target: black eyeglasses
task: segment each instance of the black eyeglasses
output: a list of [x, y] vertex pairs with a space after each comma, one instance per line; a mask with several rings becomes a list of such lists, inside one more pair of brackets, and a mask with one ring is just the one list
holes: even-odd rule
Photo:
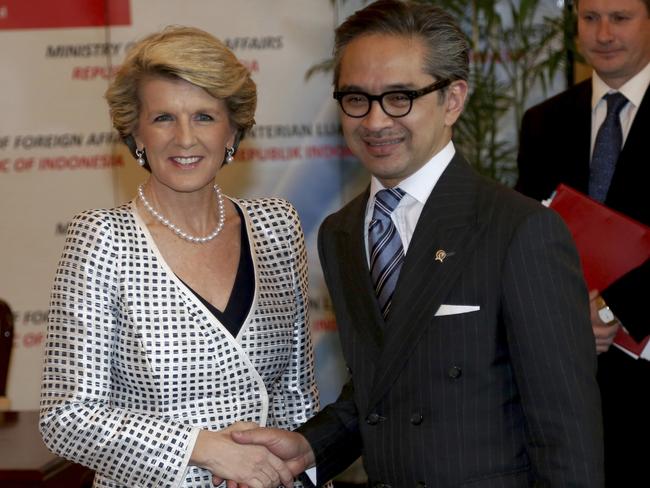
[[390, 91], [377, 95], [371, 95], [367, 93], [358, 91], [334, 91], [333, 98], [337, 100], [345, 114], [354, 118], [361, 118], [366, 116], [370, 112], [373, 101], [377, 101], [385, 113], [390, 116], [396, 118], [403, 117], [409, 114], [412, 108], [414, 100], [425, 95], [448, 86], [452, 81], [448, 79], [442, 79], [418, 90], [400, 90]]

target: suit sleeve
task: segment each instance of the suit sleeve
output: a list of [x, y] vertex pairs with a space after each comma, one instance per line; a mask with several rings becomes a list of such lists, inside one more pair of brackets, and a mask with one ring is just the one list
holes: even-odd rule
[[317, 478], [317, 486], [321, 486], [351, 465], [361, 454], [361, 439], [358, 424], [358, 412], [353, 398], [354, 390], [352, 379], [344, 386], [339, 396], [335, 402], [327, 406], [307, 423], [297, 429], [308, 441], [311, 446], [316, 458]]
[[557, 214], [541, 208], [527, 216], [519, 225], [509, 245], [503, 276], [503, 317], [515, 375], [525, 416], [530, 459], [542, 486], [599, 487], [603, 485], [602, 469], [603, 463], [600, 399], [596, 378], [596, 358], [589, 316], [588, 294], [583, 279], [577, 253], [568, 230]]
[[[547, 199], [559, 183], [563, 182], [583, 192], [587, 192], [588, 169], [585, 165], [584, 186], [578, 183], [583, 178], [578, 176], [582, 164], [588, 165], [589, 153], [585, 151], [583, 159], [575, 160], [561, 153], [557, 146], [557, 132], [561, 130], [558, 126], [565, 128], [570, 123], [561, 121], [570, 117], [582, 125], [582, 119], [571, 116], [571, 110], [576, 110], [583, 105], [569, 106], [558, 101], [536, 106], [526, 111], [522, 119], [517, 160], [519, 175], [515, 189], [524, 194], [537, 200]], [[650, 313], [646, 304], [647, 291], [650, 287], [650, 265], [647, 260], [643, 265], [627, 274], [601, 293], [610, 307], [635, 339], [639, 341], [650, 333]], [[646, 181], [640, 164], [642, 157], [637, 154], [638, 162], [623, 168], [624, 174], [619, 181], [619, 188], [625, 188], [622, 192], [644, 191], [638, 186], [633, 189], [629, 188], [631, 180], [638, 181]], [[574, 136], [587, 144], [589, 140], [586, 131], [583, 136]], [[627, 197], [619, 194], [615, 198], [619, 201], [628, 201]], [[590, 123], [590, 115], [587, 111], [583, 122]], [[571, 92], [574, 96], [583, 97], [584, 91], [580, 92]], [[642, 124], [639, 119], [635, 119], [635, 124]], [[614, 209], [629, 213], [619, 208], [613, 207]], [[567, 180], [570, 173], [573, 181]], [[588, 106], [584, 105], [584, 110], [588, 111]], [[635, 165], [638, 169], [630, 171]], [[637, 207], [644, 203], [636, 203]]]
[[[318, 486], [322, 486], [326, 482], [344, 470], [360, 456], [362, 443], [358, 423], [358, 413], [354, 398], [354, 387], [351, 379], [344, 386], [339, 396], [335, 402], [327, 406], [298, 430], [309, 442], [314, 452], [316, 459]], [[320, 228], [318, 239], [319, 256], [328, 286], [332, 285], [328, 279], [328, 262], [326, 221]]]

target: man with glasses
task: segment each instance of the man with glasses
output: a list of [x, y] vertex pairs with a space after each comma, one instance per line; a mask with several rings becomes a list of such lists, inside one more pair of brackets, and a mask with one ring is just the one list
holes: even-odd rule
[[324, 222], [319, 233], [319, 252], [336, 313], [343, 351], [351, 376], [338, 399], [293, 434], [267, 428], [232, 434], [238, 442], [263, 444], [286, 461], [294, 473], [315, 465], [319, 486], [361, 455], [372, 487], [602, 487], [602, 435], [588, 299], [575, 247], [559, 216], [534, 201], [479, 176], [453, 147], [452, 132], [468, 94], [468, 46], [464, 36], [448, 13], [428, 4], [380, 0], [355, 13], [336, 30], [334, 96], [340, 106], [343, 132], [349, 147], [371, 174], [370, 188]]

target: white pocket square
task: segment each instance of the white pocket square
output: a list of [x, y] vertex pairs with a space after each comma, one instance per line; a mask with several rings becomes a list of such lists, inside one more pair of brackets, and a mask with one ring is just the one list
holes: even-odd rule
[[439, 308], [435, 314], [435, 316], [440, 316], [460, 314], [466, 313], [473, 312], [480, 310], [480, 306], [476, 305], [452, 305], [442, 304]]

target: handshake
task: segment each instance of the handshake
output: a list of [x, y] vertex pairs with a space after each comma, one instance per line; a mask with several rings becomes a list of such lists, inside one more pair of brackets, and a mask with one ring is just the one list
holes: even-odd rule
[[315, 464], [315, 456], [307, 440], [298, 433], [272, 428], [261, 428], [256, 424], [248, 422], [238, 422], [225, 429], [216, 432], [203, 430], [199, 434], [190, 459], [190, 464], [209, 470], [213, 476], [212, 482], [216, 486], [226, 480], [228, 488], [275, 488], [281, 485], [287, 488], [293, 488], [293, 478]]

